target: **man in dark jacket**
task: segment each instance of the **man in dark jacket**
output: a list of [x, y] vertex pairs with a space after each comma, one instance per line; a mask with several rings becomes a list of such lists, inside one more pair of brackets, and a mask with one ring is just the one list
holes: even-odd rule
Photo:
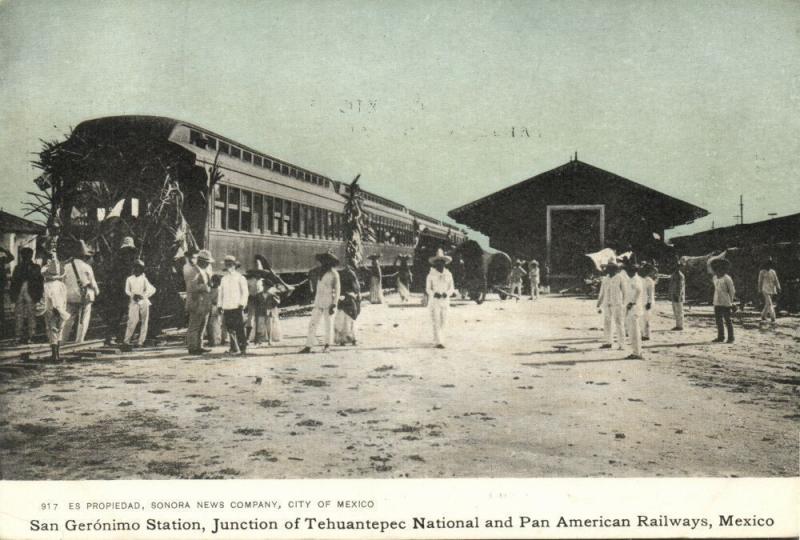
[[123, 329], [120, 324], [128, 312], [129, 299], [125, 293], [125, 282], [130, 273], [136, 258], [136, 248], [133, 238], [125, 236], [113, 260], [111, 273], [108, 277], [108, 284], [103, 295], [104, 299], [106, 318], [106, 325], [105, 345], [112, 345], [115, 337], [118, 342], [122, 342]]
[[[15, 304], [16, 334], [20, 344], [28, 344], [33, 337], [36, 327], [36, 320], [35, 307], [42, 297], [43, 291], [43, 279], [40, 266], [33, 262], [33, 249], [25, 247], [19, 250], [20, 260], [13, 272], [11, 280], [10, 297]], [[27, 331], [23, 334], [27, 322]]]

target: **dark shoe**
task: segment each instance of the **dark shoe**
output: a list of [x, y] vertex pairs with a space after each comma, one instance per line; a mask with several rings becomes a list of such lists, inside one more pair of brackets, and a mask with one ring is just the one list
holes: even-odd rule
[[724, 339], [722, 338], [717, 338], [713, 340], [712, 339], [712, 343], [720, 343], [724, 342]]
[[642, 337], [642, 341], [648, 341], [651, 339], [648, 337]]
[[731, 338], [726, 341], [727, 344], [732, 344], [736, 341], [732, 338]]
[[443, 349], [446, 347], [442, 344], [438, 344], [434, 347], [436, 348], [439, 349]]
[[211, 349], [203, 348], [202, 348], [198, 350], [202, 353], [205, 353], [212, 352]]
[[324, 353], [326, 353], [330, 351], [330, 345], [325, 345], [322, 351]]
[[627, 356], [626, 359], [642, 359], [644, 358], [640, 355], [635, 354], [631, 354]]
[[600, 346], [600, 349], [611, 349], [612, 347], [612, 345], [610, 344], [604, 344]]
[[298, 352], [301, 354], [308, 354], [312, 352], [310, 347], [307, 346], [305, 347]]
[[671, 331], [681, 331], [684, 329], [681, 327], [676, 327], [678, 326], [671, 328]]
[[192, 349], [188, 351], [189, 356], [190, 355], [202, 355], [204, 351], [203, 349]]

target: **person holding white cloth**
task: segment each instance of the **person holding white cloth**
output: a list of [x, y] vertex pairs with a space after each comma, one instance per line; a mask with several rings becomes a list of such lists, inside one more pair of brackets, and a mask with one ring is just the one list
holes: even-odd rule
[[141, 259], [137, 259], [133, 265], [133, 275], [129, 276], [125, 283], [125, 293], [130, 299], [128, 311], [128, 317], [125, 335], [123, 342], [127, 349], [129, 348], [131, 339], [136, 328], [137, 324], [141, 323], [138, 339], [138, 345], [141, 346], [144, 344], [147, 334], [149, 319], [150, 297], [156, 292], [156, 288], [151, 284], [144, 273], [145, 264]]
[[443, 249], [439, 248], [435, 256], [429, 258], [429, 263], [433, 266], [430, 270], [426, 280], [426, 292], [433, 325], [435, 348], [444, 348], [445, 336], [445, 329], [449, 307], [450, 297], [455, 290], [452, 274], [444, 266], [452, 261], [451, 257], [444, 255]]

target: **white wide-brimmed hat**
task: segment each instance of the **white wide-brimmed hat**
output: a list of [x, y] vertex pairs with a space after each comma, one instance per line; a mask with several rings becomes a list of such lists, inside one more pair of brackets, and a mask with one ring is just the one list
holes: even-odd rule
[[437, 261], [444, 261], [448, 265], [453, 259], [449, 256], [445, 255], [443, 249], [439, 248], [434, 256], [429, 258], [429, 264], [433, 264]]
[[197, 253], [197, 259], [198, 261], [203, 260], [207, 262], [211, 263], [215, 262], [209, 250], [203, 249]]

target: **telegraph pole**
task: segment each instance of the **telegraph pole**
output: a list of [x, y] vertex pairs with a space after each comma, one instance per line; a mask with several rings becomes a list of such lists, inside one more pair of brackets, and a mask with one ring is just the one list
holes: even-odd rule
[[740, 210], [739, 216], [740, 218], [740, 224], [744, 224], [743, 202], [743, 196], [744, 195], [740, 194], [740, 204], [739, 202]]

